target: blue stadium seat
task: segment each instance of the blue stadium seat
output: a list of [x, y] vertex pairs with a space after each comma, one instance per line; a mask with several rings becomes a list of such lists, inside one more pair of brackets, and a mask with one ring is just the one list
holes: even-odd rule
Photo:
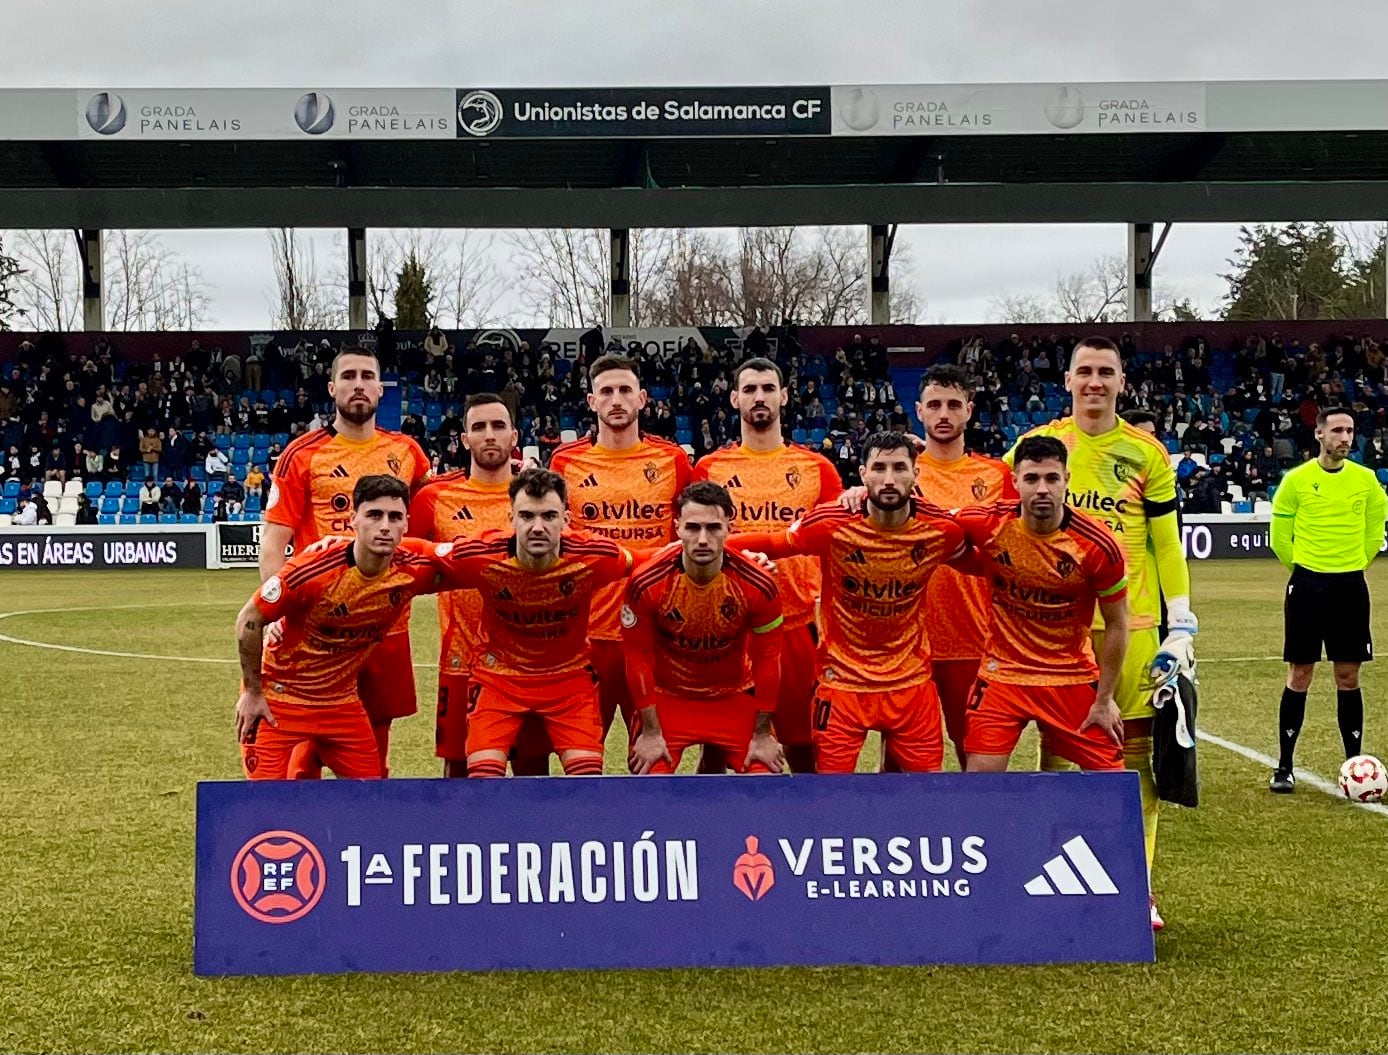
[[232, 444], [233, 450], [241, 450], [249, 448], [250, 444], [250, 438], [249, 434], [240, 433], [233, 435]]
[[213, 479], [208, 482], [206, 492], [209, 499], [214, 496], [218, 495], [224, 487], [224, 481], [221, 479]]
[[17, 506], [17, 499], [10, 497], [4, 497], [0, 499], [0, 514], [12, 515], [16, 512]]
[[189, 470], [189, 478], [200, 483], [204, 482], [206, 478], [204, 466], [200, 465], [192, 465]]
[[553, 364], [556, 380], [563, 380], [571, 370], [574, 363], [570, 360], [562, 357], [555, 360]]
[[244, 467], [250, 462], [250, 452], [248, 448], [235, 448], [232, 452], [231, 463], [233, 467], [239, 466]]
[[223, 451], [230, 450], [232, 445], [232, 438], [229, 434], [219, 433], [213, 437], [213, 442], [216, 447]]
[[1223, 463], [1225, 460], [1225, 455], [1221, 453], [1213, 453], [1208, 456], [1209, 465], [1217, 465]]
[[119, 498], [124, 494], [124, 485], [118, 481], [113, 480], [106, 484], [105, 491], [105, 496]]
[[5, 482], [3, 490], [3, 496], [7, 498], [15, 498], [21, 493], [21, 484], [19, 480], [15, 479], [10, 479]]
[[1171, 437], [1166, 442], [1167, 451], [1171, 453], [1176, 453], [1180, 451], [1180, 440], [1175, 437]]
[[295, 401], [296, 397], [296, 391], [291, 388], [285, 388], [278, 391], [278, 398], [283, 400], [287, 403], [291, 403]]
[[822, 428], [817, 428], [810, 431], [810, 441], [813, 445], [818, 446], [822, 444], [827, 435], [827, 430]]
[[159, 516], [152, 514], [139, 514], [139, 523], [142, 525], [154, 525], [159, 523]]
[[269, 434], [257, 433], [252, 436], [252, 446], [257, 449], [263, 449], [268, 448], [271, 442], [271, 438]]
[[179, 518], [179, 523], [187, 525], [190, 524], [197, 524], [199, 521], [199, 516], [195, 514], [182, 513]]
[[101, 499], [100, 508], [100, 513], [115, 514], [120, 511], [121, 498], [106, 496]]
[[290, 441], [290, 437], [288, 433], [279, 433], [272, 436], [272, 445], [277, 445], [284, 447], [288, 445]]
[[118, 523], [116, 515], [107, 513], [99, 513], [97, 519], [98, 524], [104, 526], [114, 526]]
[[85, 493], [88, 498], [94, 500], [100, 498], [103, 492], [102, 485], [97, 481], [89, 481], [85, 486]]
[[260, 391], [256, 401], [267, 405], [268, 406], [273, 406], [277, 398], [275, 390], [264, 389]]
[[681, 431], [688, 432], [692, 430], [691, 420], [688, 415], [676, 414], [675, 420], [677, 431]]
[[253, 513], [257, 514], [261, 512], [260, 496], [257, 494], [251, 494], [246, 498], [245, 508], [248, 513]]
[[190, 429], [186, 429], [181, 433], [184, 439], [190, 442], [194, 439], [196, 433]]
[[654, 386], [649, 389], [649, 393], [652, 400], [661, 401], [669, 400], [670, 390], [667, 386]]
[[1381, 468], [1376, 471], [1376, 477], [1380, 483], [1388, 485], [1388, 468]]
[[688, 430], [681, 430], [677, 429], [676, 438], [676, 442], [682, 445], [687, 444], [692, 446], [693, 442], [692, 432]]
[[808, 433], [803, 429], [797, 428], [792, 430], [792, 441], [798, 444], [805, 444], [808, 440]]
[[1252, 502], [1247, 500], [1241, 500], [1233, 503], [1233, 512], [1237, 514], [1251, 514], [1253, 510]]
[[143, 485], [143, 481], [139, 481], [132, 479], [126, 482], [123, 494], [127, 497], [138, 497]]
[[125, 526], [133, 526], [137, 524], [139, 520], [138, 514], [123, 514], [118, 517], [118, 524]]
[[204, 498], [203, 510], [205, 515], [213, 513], [215, 510], [215, 500], [210, 494]]
[[139, 513], [140, 503], [138, 498], [128, 496], [121, 500], [121, 513], [134, 515]]

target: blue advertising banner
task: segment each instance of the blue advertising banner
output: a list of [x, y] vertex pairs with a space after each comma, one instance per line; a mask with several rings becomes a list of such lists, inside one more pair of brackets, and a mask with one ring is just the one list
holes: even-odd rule
[[1016, 774], [991, 775], [611, 778], [202, 783], [198, 791], [194, 968], [200, 975], [471, 970], [860, 964], [1134, 962], [1154, 960], [1136, 774]]

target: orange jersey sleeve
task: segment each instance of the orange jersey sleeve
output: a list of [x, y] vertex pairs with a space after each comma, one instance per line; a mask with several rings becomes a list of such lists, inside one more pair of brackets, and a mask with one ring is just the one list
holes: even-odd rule
[[1042, 537], [1027, 531], [1017, 503], [962, 509], [957, 516], [990, 573], [988, 582], [993, 610], [991, 626], [980, 675], [987, 680], [1020, 685], [1066, 685], [1091, 683], [1099, 676], [1090, 640], [1090, 627], [1098, 598], [1122, 598], [1126, 587], [1122, 548], [1102, 523], [1067, 508], [1060, 529]]
[[[295, 533], [294, 545], [303, 547], [298, 536], [311, 534], [311, 507], [313, 498], [311, 486], [312, 463], [314, 452], [332, 438], [328, 430], [319, 429], [305, 434], [292, 441], [281, 454], [272, 472], [272, 484], [268, 496], [264, 515], [267, 522], [289, 528]], [[316, 535], [307, 541], [317, 540]]]
[[[673, 500], [691, 479], [691, 468], [687, 454], [679, 446], [657, 438], [643, 437], [635, 447], [619, 451], [607, 449], [585, 439], [560, 446], [551, 458], [550, 468], [564, 477], [569, 488], [569, 507], [575, 528], [633, 549], [652, 549], [674, 540]], [[625, 587], [615, 586], [602, 591], [593, 599], [590, 635], [594, 640], [620, 640], [620, 613]]]
[[[930, 640], [932, 658], [945, 660], [976, 659], [982, 656], [992, 611], [992, 604], [987, 581], [946, 566], [931, 578], [927, 588], [926, 607], [932, 616]], [[917, 490], [929, 503], [947, 509], [1017, 500], [1012, 471], [1001, 461], [973, 454], [951, 461], [939, 461], [924, 453], [915, 460], [919, 474]]]

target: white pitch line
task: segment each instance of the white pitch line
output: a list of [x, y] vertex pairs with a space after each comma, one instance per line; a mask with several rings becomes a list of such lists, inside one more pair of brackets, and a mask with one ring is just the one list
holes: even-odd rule
[[[1350, 801], [1351, 805], [1388, 817], [1388, 806], [1381, 803], [1360, 803], [1347, 800], [1336, 784], [1312, 771], [1296, 767], [1293, 772], [1299, 783], [1303, 783], [1342, 801]], [[1277, 759], [1249, 747], [1199, 729], [1196, 734], [1199, 739], [1206, 741], [1252, 761], [1273, 769], [1277, 767]]]

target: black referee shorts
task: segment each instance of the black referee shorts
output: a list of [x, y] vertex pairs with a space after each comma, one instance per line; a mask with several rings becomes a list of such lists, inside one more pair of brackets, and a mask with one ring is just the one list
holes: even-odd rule
[[1324, 646], [1324, 658], [1333, 662], [1367, 663], [1373, 658], [1370, 622], [1370, 596], [1363, 572], [1316, 572], [1295, 565], [1287, 586], [1284, 604], [1285, 627], [1283, 660], [1295, 664], [1308, 664], [1321, 661]]

